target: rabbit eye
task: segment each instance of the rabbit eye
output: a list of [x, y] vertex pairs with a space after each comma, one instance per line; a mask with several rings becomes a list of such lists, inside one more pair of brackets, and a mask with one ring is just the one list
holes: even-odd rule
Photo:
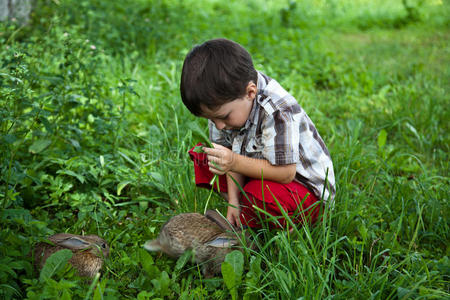
[[102, 244], [101, 246], [104, 250], [106, 248], [106, 244]]

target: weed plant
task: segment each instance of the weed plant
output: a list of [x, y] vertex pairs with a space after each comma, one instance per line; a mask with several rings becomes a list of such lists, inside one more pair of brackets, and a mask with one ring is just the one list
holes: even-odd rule
[[[0, 298], [55, 299], [118, 299], [368, 299], [449, 299], [449, 156], [448, 114], [449, 92], [449, 5], [448, 1], [229, 1], [126, 1], [74, 0], [60, 1], [38, 0], [29, 25], [20, 27], [13, 20], [0, 24], [0, 154]], [[321, 221], [313, 226], [294, 227], [292, 234], [285, 230], [270, 231], [266, 226], [253, 233], [259, 249], [232, 252], [223, 264], [221, 277], [203, 279], [199, 267], [191, 263], [189, 253], [176, 260], [146, 252], [142, 247], [146, 240], [154, 238], [165, 221], [174, 214], [191, 211], [203, 212], [210, 191], [195, 188], [193, 170], [187, 151], [199, 141], [205, 141], [206, 121], [193, 118], [182, 105], [178, 90], [181, 66], [184, 56], [193, 45], [215, 37], [226, 37], [241, 43], [252, 53], [256, 68], [276, 79], [295, 96], [317, 126], [332, 155], [337, 179], [337, 194], [334, 208], [326, 207]], [[53, 259], [56, 267], [41, 274], [33, 269], [30, 251], [35, 243], [56, 232], [100, 235], [109, 242], [111, 254], [101, 275], [90, 282], [78, 277], [63, 253]], [[214, 194], [208, 205], [225, 213], [227, 204]]]

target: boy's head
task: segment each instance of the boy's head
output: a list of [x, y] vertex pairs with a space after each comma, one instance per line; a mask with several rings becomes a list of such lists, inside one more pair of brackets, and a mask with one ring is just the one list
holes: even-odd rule
[[239, 44], [227, 39], [215, 39], [207, 41], [200, 45], [195, 46], [187, 55], [184, 62], [181, 77], [180, 91], [182, 100], [186, 107], [196, 116], [201, 116], [204, 112], [205, 108], [210, 111], [218, 108], [225, 104], [246, 96], [249, 83], [257, 84], [257, 73], [254, 67], [250, 54]]

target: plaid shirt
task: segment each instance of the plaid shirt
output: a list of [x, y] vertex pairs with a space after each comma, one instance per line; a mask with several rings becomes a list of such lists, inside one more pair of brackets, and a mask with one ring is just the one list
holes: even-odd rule
[[[295, 98], [282, 88], [279, 83], [258, 71], [258, 80], [257, 85], [258, 93], [248, 118], [244, 126], [238, 130], [218, 130], [213, 122], [209, 120], [209, 135], [211, 141], [229, 148], [234, 152], [249, 157], [260, 159], [265, 159], [274, 165], [296, 164], [296, 173], [295, 180], [301, 183], [313, 192], [320, 199], [333, 201], [335, 193], [335, 180], [332, 161], [328, 150], [314, 125], [306, 113], [297, 102]], [[326, 179], [328, 186], [324, 189]]]

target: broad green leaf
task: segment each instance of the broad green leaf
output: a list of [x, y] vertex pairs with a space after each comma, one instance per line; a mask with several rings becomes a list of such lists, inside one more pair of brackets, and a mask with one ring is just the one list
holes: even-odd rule
[[146, 291], [142, 291], [137, 295], [137, 299], [139, 300], [143, 300], [156, 299], [153, 296], [156, 294], [152, 291], [153, 292]]
[[38, 139], [40, 140], [36, 140], [28, 149], [30, 153], [36, 154], [41, 152], [47, 148], [52, 142], [50, 139]]
[[166, 271], [162, 271], [164, 272], [161, 272], [160, 277], [156, 279], [156, 278], [152, 280], [151, 281], [154, 287], [154, 290], [159, 291], [160, 296], [164, 296], [168, 294], [169, 291], [170, 279]]
[[70, 143], [71, 141], [72, 146], [73, 146], [78, 149], [80, 148], [80, 145], [78, 141], [74, 139], [69, 139]]
[[251, 256], [250, 263], [250, 268], [249, 272], [246, 273], [245, 290], [245, 294], [243, 295], [243, 299], [246, 300], [254, 299], [255, 295], [254, 286], [259, 286], [260, 280], [261, 274], [262, 276], [261, 263], [261, 256]]
[[74, 172], [75, 171], [67, 170], [60, 170], [56, 172], [59, 174], [63, 174], [71, 176], [76, 178], [82, 183], [86, 182], [85, 181], [85, 180], [84, 176], [81, 175]]
[[162, 271], [164, 272], [161, 272], [160, 279], [159, 279], [161, 290], [160, 292], [161, 296], [165, 296], [169, 294], [169, 287], [171, 283], [170, 277], [166, 271]]
[[52, 133], [53, 133], [53, 129], [52, 126], [46, 117], [42, 116], [39, 119], [43, 124], [47, 132]]
[[140, 261], [144, 264], [142, 265], [146, 264], [153, 265], [154, 263], [154, 261], [152, 257], [147, 251], [143, 249], [139, 249], [139, 255]]
[[73, 255], [72, 251], [71, 251], [67, 249], [63, 249], [52, 254], [46, 261], [40, 273], [40, 279], [39, 277], [40, 282], [44, 282], [63, 269]]
[[406, 122], [405, 125], [416, 137], [419, 140], [421, 140], [421, 138], [415, 127], [410, 124], [411, 123]]
[[152, 279], [155, 278], [160, 274], [160, 270], [154, 265], [154, 261], [152, 257], [147, 251], [143, 249], [139, 249], [139, 259], [145, 272], [146, 272], [148, 277]]
[[121, 192], [123, 189], [124, 188], [130, 183], [132, 182], [130, 181], [122, 181], [124, 182], [120, 182], [117, 186], [117, 195], [119, 195], [120, 197]]
[[383, 129], [379, 132], [378, 137], [378, 145], [379, 149], [381, 149], [385, 146], [387, 138], [387, 132]]
[[367, 237], [368, 231], [367, 227], [363, 224], [361, 224], [358, 226], [358, 230], [361, 235], [364, 241]]
[[181, 270], [192, 257], [192, 251], [185, 251], [182, 256], [180, 256], [176, 263], [175, 268], [176, 272], [177, 271]]
[[236, 279], [236, 275], [233, 268], [231, 264], [225, 261], [224, 261], [221, 266], [221, 270], [222, 274], [225, 284], [229, 290], [233, 300], [237, 298], [236, 287], [236, 283], [235, 285]]
[[63, 290], [62, 293], [61, 298], [59, 299], [64, 300], [71, 300], [72, 298], [71, 299], [71, 294], [69, 290]]
[[134, 162], [129, 156], [124, 153], [120, 151], [117, 152], [126, 160], [134, 166], [138, 168], [139, 168], [139, 165]]
[[226, 255], [225, 260], [225, 262], [228, 262], [233, 268], [234, 272], [236, 276], [236, 284], [240, 284], [241, 278], [243, 272], [244, 260], [243, 253], [237, 250], [234, 250]]
[[259, 256], [257, 257], [253, 256], [251, 257], [250, 266], [250, 273], [252, 273], [252, 276], [256, 276], [258, 279], [261, 274], [262, 274], [261, 265], [261, 257]]
[[164, 183], [164, 178], [160, 173], [156, 172], [149, 172], [148, 175], [153, 178], [156, 182], [161, 183], [161, 184]]
[[94, 123], [95, 119], [95, 117], [91, 114], [89, 114], [87, 119], [89, 123]]
[[100, 165], [103, 167], [105, 166], [104, 156], [102, 155], [99, 156]]

